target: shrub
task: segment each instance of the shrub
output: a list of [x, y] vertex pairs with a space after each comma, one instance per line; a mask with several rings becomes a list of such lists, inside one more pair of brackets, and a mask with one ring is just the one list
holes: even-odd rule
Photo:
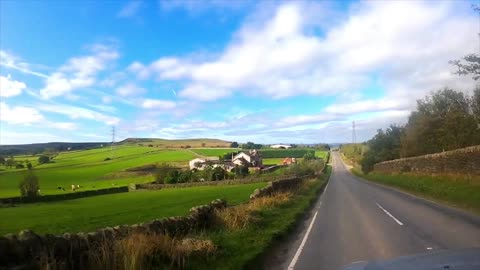
[[157, 169], [155, 176], [155, 181], [158, 183], [164, 183], [165, 178], [169, 173], [171, 171], [176, 169], [170, 165], [166, 164], [162, 164], [158, 166]]
[[226, 172], [223, 168], [219, 167], [215, 167], [212, 171], [211, 180], [214, 181], [222, 180], [226, 178]]
[[19, 163], [15, 165], [16, 170], [17, 169], [22, 169], [26, 167], [22, 164], [20, 163]]
[[236, 176], [243, 177], [247, 176], [249, 173], [249, 169], [248, 167], [243, 165], [239, 166], [237, 164], [233, 170]]
[[39, 183], [38, 178], [34, 173], [32, 170], [28, 170], [23, 179], [20, 183], [19, 187], [20, 189], [21, 196], [26, 197], [37, 197], [40, 186], [39, 188]]
[[104, 161], [108, 161], [112, 159], [109, 157], [108, 157], [104, 159]]
[[180, 174], [178, 170], [174, 169], [170, 170], [169, 170], [164, 178], [164, 184], [173, 184], [177, 183], [178, 179]]
[[49, 157], [45, 155], [41, 155], [38, 159], [38, 163], [41, 164], [49, 163], [50, 161], [50, 157]]
[[375, 162], [376, 164], [376, 160], [372, 153], [371, 152], [367, 152], [367, 153], [363, 159], [360, 162], [361, 167], [364, 174], [368, 174], [369, 172], [373, 171], [374, 167]]

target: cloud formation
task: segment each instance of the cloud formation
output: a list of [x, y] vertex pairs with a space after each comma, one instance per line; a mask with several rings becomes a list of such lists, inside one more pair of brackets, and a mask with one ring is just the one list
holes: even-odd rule
[[20, 95], [25, 88], [26, 90], [26, 84], [23, 82], [18, 81], [11, 79], [11, 75], [3, 76], [0, 75], [0, 97], [10, 97]]
[[[381, 84], [389, 97], [403, 96], [417, 98], [430, 91], [448, 85], [470, 86], [466, 77], [463, 81], [451, 74], [450, 59], [461, 56], [475, 49], [475, 17], [458, 14], [455, 6], [449, 2], [443, 2], [433, 5], [420, 1], [374, 1], [360, 3], [351, 9], [348, 19], [329, 28], [321, 35], [314, 34], [319, 22], [312, 16], [303, 16], [311, 6], [300, 2], [289, 2], [278, 7], [272, 17], [266, 20], [246, 22], [219, 56], [207, 61], [198, 61], [194, 58], [167, 56], [146, 64], [137, 61], [130, 65], [129, 70], [137, 74], [138, 78], [145, 79], [153, 76], [160, 80], [177, 80], [185, 84], [179, 94], [181, 98], [207, 101], [220, 99], [240, 93], [272, 97], [277, 99], [301, 95], [331, 95], [359, 91], [375, 82]], [[450, 38], [454, 32], [456, 38]]]
[[75, 57], [70, 59], [56, 71], [49, 75], [46, 79], [44, 88], [40, 90], [40, 93], [43, 98], [47, 99], [67, 94], [76, 89], [89, 87], [95, 84], [97, 80], [96, 74], [106, 69], [111, 62], [119, 57], [119, 54], [116, 50], [104, 45], [95, 45], [90, 47], [91, 54], [85, 56]]

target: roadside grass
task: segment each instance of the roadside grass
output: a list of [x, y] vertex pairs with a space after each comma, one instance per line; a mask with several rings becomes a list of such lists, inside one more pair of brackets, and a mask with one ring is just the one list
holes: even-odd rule
[[[226, 218], [227, 222], [235, 224], [235, 220], [239, 221], [239, 224], [233, 225], [227, 225], [222, 228], [215, 231], [207, 231], [201, 236], [213, 241], [218, 248], [217, 252], [213, 255], [200, 258], [196, 257], [187, 262], [186, 269], [257, 269], [261, 268], [262, 260], [262, 255], [278, 241], [287, 235], [294, 227], [300, 216], [302, 216], [312, 203], [317, 197], [319, 192], [325, 184], [331, 173], [331, 167], [327, 166], [324, 174], [317, 180], [312, 180], [308, 181], [294, 194], [277, 194], [278, 198], [269, 199], [265, 199], [256, 206], [236, 206], [240, 209], [228, 211], [237, 211], [240, 213], [230, 213], [230, 216]], [[248, 224], [240, 222], [247, 218], [252, 219]]]
[[[187, 161], [195, 157], [193, 153], [185, 150], [157, 150], [147, 147], [125, 146], [115, 150], [115, 159], [105, 161], [105, 157], [110, 157], [110, 150], [104, 149], [95, 149], [82, 151], [62, 153], [55, 158], [53, 163], [36, 166], [34, 170], [39, 179], [41, 194], [55, 194], [71, 192], [70, 188], [71, 184], [83, 186], [80, 190], [89, 190], [115, 186], [124, 186], [130, 183], [144, 183], [152, 180], [152, 176], [128, 177], [123, 177], [119, 179], [105, 179], [101, 177], [117, 172], [121, 172], [128, 168], [154, 163], [162, 163], [162, 162], [187, 164]], [[18, 186], [26, 170], [16, 171], [6, 171], [0, 172], [0, 197], [7, 197], [20, 196]], [[66, 191], [57, 188], [62, 186]]]
[[315, 151], [315, 156], [319, 158], [321, 158], [325, 160], [326, 160], [329, 153], [328, 151], [318, 150]]
[[17, 232], [24, 229], [30, 229], [38, 233], [43, 233], [86, 232], [105, 227], [143, 222], [165, 217], [186, 215], [191, 207], [209, 203], [214, 199], [223, 198], [233, 205], [245, 202], [249, 199], [249, 195], [257, 188], [265, 187], [266, 183], [254, 183], [249, 184], [222, 186], [206, 186], [177, 189], [164, 189], [156, 191], [142, 191], [105, 195], [65, 201], [19, 205], [12, 207], [0, 208], [0, 235]]
[[399, 189], [424, 197], [445, 203], [453, 206], [462, 208], [473, 212], [480, 213], [480, 177], [456, 176], [439, 176], [419, 175], [407, 173], [399, 174], [388, 174], [373, 172], [366, 175], [362, 173], [360, 169], [354, 168], [351, 172], [358, 176], [374, 182], [399, 188]]
[[190, 150], [198, 154], [209, 157], [216, 157], [227, 154], [227, 153], [236, 152], [240, 151], [242, 149], [238, 148], [196, 148], [190, 149]]

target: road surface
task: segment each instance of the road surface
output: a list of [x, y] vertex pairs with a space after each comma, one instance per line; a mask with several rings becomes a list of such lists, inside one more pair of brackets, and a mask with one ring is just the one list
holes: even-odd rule
[[447, 207], [360, 179], [350, 174], [345, 167], [338, 153], [333, 151], [332, 158], [333, 172], [328, 185], [299, 232], [286, 246], [274, 254], [273, 262], [266, 268], [275, 269], [320, 269], [335, 270], [356, 261], [387, 259], [410, 254], [423, 253], [439, 249], [450, 249], [470, 247], [480, 247], [480, 217]]

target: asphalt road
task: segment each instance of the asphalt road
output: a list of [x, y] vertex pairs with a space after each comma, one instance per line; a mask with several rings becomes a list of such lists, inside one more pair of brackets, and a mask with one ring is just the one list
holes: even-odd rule
[[334, 170], [327, 187], [310, 214], [297, 234], [285, 247], [274, 255], [273, 263], [266, 268], [277, 269], [322, 269], [335, 270], [356, 261], [365, 261], [386, 259], [411, 254], [423, 253], [441, 249], [452, 249], [470, 247], [480, 247], [480, 217], [475, 216], [461, 211], [412, 196], [405, 193], [368, 182], [351, 175], [345, 167], [338, 153], [334, 152], [332, 156], [332, 163]]

